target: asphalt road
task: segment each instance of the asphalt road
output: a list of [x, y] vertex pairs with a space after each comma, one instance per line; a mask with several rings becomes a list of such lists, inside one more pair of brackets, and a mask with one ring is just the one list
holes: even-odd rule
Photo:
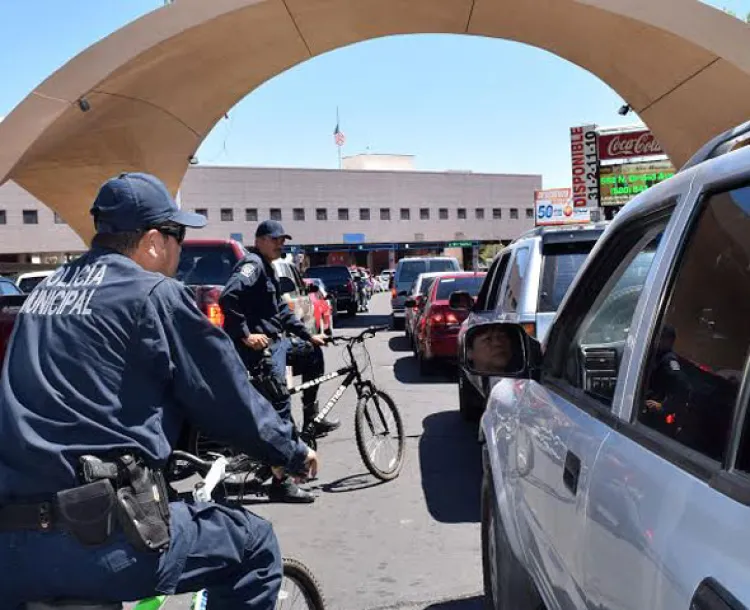
[[[320, 442], [321, 469], [318, 480], [308, 484], [319, 496], [313, 505], [270, 504], [257, 498], [249, 499], [246, 507], [273, 521], [284, 555], [299, 558], [313, 570], [323, 587], [329, 608], [340, 610], [371, 610], [378, 609], [481, 610], [482, 598], [479, 520], [480, 455], [476, 440], [476, 429], [466, 425], [457, 413], [457, 383], [448, 373], [422, 379], [402, 331], [383, 332], [368, 342], [375, 384], [393, 396], [404, 419], [408, 447], [402, 472], [396, 480], [382, 484], [368, 473], [359, 456], [354, 437], [354, 391], [351, 387], [331, 413], [342, 421], [341, 428]], [[371, 325], [388, 323], [390, 307], [387, 293], [374, 296], [369, 313], [338, 318], [336, 333], [350, 334]], [[342, 363], [342, 347], [326, 347], [327, 371]], [[320, 398], [325, 399], [338, 387], [335, 381], [321, 387]], [[166, 608], [188, 608], [186, 598], [174, 598]]]

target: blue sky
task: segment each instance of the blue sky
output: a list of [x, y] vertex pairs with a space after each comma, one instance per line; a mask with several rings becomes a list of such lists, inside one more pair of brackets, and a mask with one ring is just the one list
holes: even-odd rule
[[[211, 132], [197, 153], [201, 164], [336, 168], [338, 155], [332, 137], [338, 105], [342, 129], [346, 135], [345, 155], [365, 152], [414, 154], [417, 170], [471, 170], [477, 172], [542, 173], [546, 189], [570, 185], [569, 127], [589, 122], [610, 126], [638, 122], [637, 116], [621, 117], [616, 113], [623, 101], [605, 84], [583, 70], [551, 54], [518, 43], [466, 36], [427, 35], [386, 38], [341, 49], [308, 61], [272, 79], [245, 98]], [[1, 0], [0, 38], [5, 49], [0, 56], [0, 116], [7, 114], [44, 78], [86, 47], [139, 16], [162, 6], [162, 0]], [[746, 16], [750, 11], [750, 0], [728, 0], [708, 2]]]

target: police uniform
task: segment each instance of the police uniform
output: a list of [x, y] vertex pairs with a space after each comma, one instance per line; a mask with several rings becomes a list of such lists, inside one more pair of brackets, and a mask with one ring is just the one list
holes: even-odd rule
[[[292, 429], [247, 382], [247, 373], [229, 338], [200, 312], [187, 288], [175, 280], [145, 270], [128, 257], [108, 249], [93, 248], [77, 260], [57, 270], [31, 293], [18, 315], [0, 381], [0, 566], [3, 607], [15, 608], [26, 601], [57, 597], [123, 601], [208, 588], [211, 608], [274, 608], [281, 580], [281, 564], [278, 546], [270, 523], [248, 512], [215, 504], [169, 504], [170, 543], [162, 552], [137, 550], [119, 526], [104, 544], [83, 546], [57, 520], [21, 528], [12, 527], [7, 516], [56, 498], [55, 493], [79, 486], [78, 461], [83, 453], [102, 457], [131, 451], [155, 468], [165, 465], [185, 420], [219, 439], [227, 440], [251, 454], [302, 473], [308, 448], [292, 437]], [[184, 226], [203, 227], [205, 218], [180, 211], [165, 188], [155, 177], [126, 173], [102, 186], [93, 208], [98, 232], [117, 232], [156, 227], [166, 222]]]
[[[283, 297], [273, 265], [255, 248], [250, 248], [248, 255], [238, 262], [222, 292], [219, 301], [224, 317], [224, 329], [234, 341], [236, 347], [248, 369], [252, 369], [263, 357], [263, 350], [254, 350], [244, 344], [242, 340], [251, 334], [265, 334], [269, 339], [274, 373], [282, 386], [286, 386], [286, 365], [291, 364], [295, 374], [301, 374], [304, 382], [321, 376], [324, 372], [324, 358], [320, 347], [309, 343], [311, 335], [290, 309]], [[302, 398], [305, 421], [311, 421], [317, 414], [318, 407], [316, 401], [318, 385], [303, 391]], [[269, 235], [288, 238], [280, 224], [274, 221], [266, 221], [260, 224], [255, 236]], [[282, 418], [291, 420], [291, 400], [288, 396], [274, 404]], [[336, 423], [323, 422], [329, 430], [338, 427]], [[296, 336], [290, 338], [287, 333]]]

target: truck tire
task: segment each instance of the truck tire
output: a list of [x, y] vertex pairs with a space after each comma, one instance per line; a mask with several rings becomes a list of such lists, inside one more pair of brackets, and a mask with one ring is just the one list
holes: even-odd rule
[[484, 460], [481, 502], [481, 512], [482, 516], [481, 527], [482, 557], [485, 609], [490, 610], [544, 610], [544, 605], [534, 584], [524, 567], [515, 556], [509, 544], [497, 505], [497, 497], [486, 456]]
[[485, 408], [485, 401], [479, 393], [467, 379], [464, 372], [460, 370], [458, 383], [459, 399], [459, 410], [463, 419], [468, 422], [475, 422], [480, 420]]

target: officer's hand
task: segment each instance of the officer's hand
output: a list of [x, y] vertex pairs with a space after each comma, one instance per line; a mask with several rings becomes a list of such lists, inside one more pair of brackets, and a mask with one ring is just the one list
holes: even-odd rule
[[268, 337], [263, 334], [251, 334], [243, 339], [243, 343], [250, 348], [254, 350], [259, 351], [265, 349], [269, 344]]
[[646, 400], [646, 407], [650, 410], [662, 411], [662, 404], [657, 401], [653, 400]]
[[319, 465], [317, 453], [312, 449], [308, 448], [307, 458], [306, 456], [305, 464], [307, 471], [307, 478], [312, 479], [316, 479]]
[[311, 337], [310, 341], [313, 345], [322, 346], [320, 347], [327, 345], [327, 336], [323, 334], [319, 334]]

